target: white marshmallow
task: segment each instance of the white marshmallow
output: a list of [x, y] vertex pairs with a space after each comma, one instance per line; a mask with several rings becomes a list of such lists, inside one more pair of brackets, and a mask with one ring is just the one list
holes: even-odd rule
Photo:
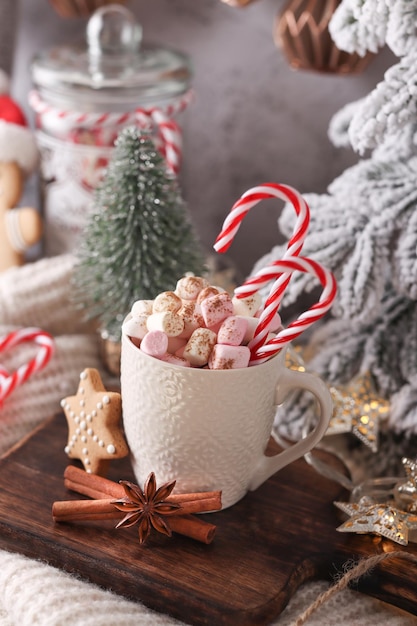
[[249, 297], [239, 298], [235, 296], [232, 299], [234, 310], [234, 315], [250, 316], [254, 316], [259, 309], [262, 303], [262, 299], [259, 293], [257, 291], [255, 294]]
[[191, 335], [194, 330], [199, 327], [204, 326], [204, 321], [201, 312], [201, 307], [194, 301], [190, 301], [184, 300], [181, 308], [178, 312], [178, 315], [183, 319], [184, 323], [184, 329], [182, 333], [181, 332], [181, 337], [188, 339]]
[[162, 312], [154, 313], [147, 318], [147, 328], [149, 331], [158, 330], [165, 332], [170, 337], [179, 336], [184, 329], [184, 320], [176, 314], [169, 311], [164, 311]]
[[201, 277], [190, 275], [188, 275], [181, 278], [177, 283], [176, 287], [175, 292], [181, 299], [188, 300], [195, 300], [202, 289], [208, 286], [208, 281]]
[[135, 317], [143, 315], [150, 315], [152, 312], [153, 304], [153, 300], [138, 300], [131, 306], [131, 314]]
[[175, 313], [181, 308], [182, 303], [181, 299], [175, 293], [171, 291], [166, 291], [159, 294], [156, 297], [153, 302], [152, 312], [155, 313], [157, 312], [168, 311]]
[[141, 340], [145, 335], [148, 331], [147, 326], [147, 321], [148, 315], [143, 314], [134, 317], [130, 316], [126, 319], [122, 326], [122, 333], [130, 337], [136, 338]]
[[191, 365], [195, 367], [201, 367], [207, 364], [212, 350], [216, 342], [216, 334], [208, 328], [198, 328], [193, 332], [184, 349], [181, 356], [190, 362]]

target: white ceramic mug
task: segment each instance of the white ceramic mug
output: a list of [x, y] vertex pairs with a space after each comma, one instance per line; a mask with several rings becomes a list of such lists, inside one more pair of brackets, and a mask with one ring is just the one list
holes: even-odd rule
[[[328, 426], [332, 412], [331, 396], [325, 385], [316, 375], [290, 370], [285, 367], [285, 350], [263, 364], [235, 370], [211, 370], [174, 366], [147, 355], [134, 345], [128, 336], [122, 335], [121, 384], [123, 422], [127, 441], [130, 448], [133, 470], [138, 482], [142, 487], [150, 471], [155, 473], [158, 485], [176, 479], [175, 492], [191, 492], [221, 490], [223, 508], [233, 505], [249, 491], [255, 489], [276, 472], [311, 450], [323, 436]], [[304, 438], [275, 456], [266, 457], [264, 453], [270, 437], [277, 405], [283, 402], [288, 392], [295, 388], [307, 390], [313, 393], [319, 402], [320, 414], [314, 429]]]

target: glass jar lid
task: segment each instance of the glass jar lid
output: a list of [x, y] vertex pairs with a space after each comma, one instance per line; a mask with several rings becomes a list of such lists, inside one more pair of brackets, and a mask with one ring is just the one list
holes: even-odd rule
[[188, 56], [180, 52], [154, 46], [141, 46], [142, 28], [132, 13], [124, 6], [113, 4], [98, 9], [88, 21], [86, 35], [87, 45], [71, 46], [59, 46], [41, 51], [34, 57], [31, 68], [32, 80], [44, 99], [55, 106], [63, 108], [74, 108], [85, 111], [128, 110], [134, 107], [159, 104], [180, 96], [189, 89], [191, 80], [191, 68]]

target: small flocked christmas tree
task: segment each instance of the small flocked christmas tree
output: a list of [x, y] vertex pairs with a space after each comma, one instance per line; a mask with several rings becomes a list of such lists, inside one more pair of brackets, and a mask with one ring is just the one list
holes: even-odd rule
[[[390, 401], [389, 433], [409, 436], [417, 434], [417, 0], [342, 0], [329, 25], [330, 32], [338, 48], [363, 55], [369, 50], [374, 53], [386, 43], [400, 59], [386, 73], [383, 81], [366, 97], [345, 107], [331, 121], [329, 135], [335, 146], [351, 146], [364, 157], [330, 184], [327, 195], [305, 194], [313, 217], [302, 253], [321, 262], [335, 272], [339, 286], [338, 300], [333, 309], [335, 319], [326, 321], [313, 335], [309, 346], [315, 357], [308, 365], [331, 383], [347, 385], [358, 373], [370, 372], [376, 386], [376, 392]], [[305, 274], [292, 279], [283, 305], [294, 303], [311, 282]], [[288, 429], [294, 433], [305, 420], [306, 400], [297, 404], [287, 415]], [[280, 219], [280, 229], [289, 236], [293, 226], [293, 207], [285, 207]], [[254, 271], [280, 256], [283, 250], [276, 248], [255, 266]]]
[[163, 156], [157, 151], [151, 138], [134, 127], [128, 127], [119, 134], [107, 171], [95, 194], [94, 203], [80, 246], [74, 280], [77, 300], [87, 309], [89, 318], [98, 318], [102, 330], [115, 341], [119, 340], [121, 324], [136, 299], [152, 299], [160, 292], [174, 289], [179, 278], [188, 271], [200, 275], [204, 270], [203, 255], [192, 226], [176, 180], [167, 171]]

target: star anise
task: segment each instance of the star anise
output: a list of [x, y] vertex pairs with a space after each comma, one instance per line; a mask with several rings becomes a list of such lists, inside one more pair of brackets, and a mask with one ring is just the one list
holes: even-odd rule
[[113, 501], [114, 506], [119, 510], [126, 513], [125, 517], [117, 524], [116, 528], [124, 527], [128, 527], [138, 524], [139, 543], [144, 543], [150, 534], [152, 527], [159, 532], [171, 536], [172, 532], [169, 526], [163, 518], [165, 516], [174, 514], [181, 508], [180, 504], [168, 502], [165, 500], [171, 493], [174, 488], [176, 480], [164, 484], [157, 489], [155, 474], [152, 472], [147, 479], [143, 490], [137, 485], [129, 481], [119, 481], [125, 490], [126, 496], [119, 500]]

